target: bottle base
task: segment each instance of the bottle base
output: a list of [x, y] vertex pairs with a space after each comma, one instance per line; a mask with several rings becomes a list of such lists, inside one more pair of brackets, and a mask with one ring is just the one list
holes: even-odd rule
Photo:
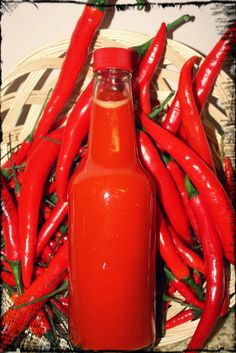
[[154, 344], [151, 344], [151, 345], [141, 348], [135, 349], [129, 348], [131, 349], [96, 349], [82, 348], [78, 346], [74, 345], [73, 346], [73, 351], [76, 352], [87, 352], [85, 353], [94, 352], [112, 353], [114, 352], [115, 353], [132, 352], [152, 352], [152, 351]]

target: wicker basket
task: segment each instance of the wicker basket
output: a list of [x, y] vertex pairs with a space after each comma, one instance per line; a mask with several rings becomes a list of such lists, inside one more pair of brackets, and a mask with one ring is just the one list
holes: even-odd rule
[[[34, 52], [17, 64], [11, 72], [3, 79], [2, 90], [2, 114], [4, 119], [2, 125], [3, 132], [2, 155], [7, 152], [10, 133], [12, 146], [19, 144], [28, 134], [32, 129], [48, 92], [55, 84], [69, 42], [66, 38], [49, 44]], [[220, 164], [222, 152], [234, 157], [234, 142], [233, 138], [234, 114], [230, 103], [232, 99], [232, 92], [230, 88], [231, 80], [224, 72], [220, 72], [204, 113], [203, 119], [214, 156], [215, 161]], [[193, 55], [203, 56], [194, 50], [182, 44], [172, 40], [168, 40], [164, 60], [158, 70], [157, 80], [158, 90], [158, 97], [161, 102], [167, 97], [171, 90], [176, 89], [180, 70], [184, 62]], [[94, 42], [94, 48], [109, 46], [116, 46], [127, 47], [140, 44], [149, 39], [146, 35], [138, 33], [113, 30], [101, 30]], [[199, 321], [198, 320], [191, 322], [169, 330], [164, 338], [160, 341], [159, 347], [179, 342], [192, 336]], [[84, 74], [79, 83], [81, 92], [92, 77], [91, 62], [88, 61]], [[27, 348], [47, 350], [47, 343], [41, 339], [32, 345], [32, 339], [26, 339], [23, 347]], [[168, 317], [173, 316], [183, 308], [175, 302], [168, 311]], [[233, 269], [232, 271], [230, 292], [233, 293], [235, 280]], [[73, 99], [66, 108], [68, 112], [74, 104]], [[230, 307], [235, 304], [235, 297], [231, 297]]]

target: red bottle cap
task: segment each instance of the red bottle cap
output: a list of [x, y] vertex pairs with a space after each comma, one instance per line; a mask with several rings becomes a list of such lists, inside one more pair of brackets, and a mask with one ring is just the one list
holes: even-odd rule
[[132, 68], [131, 55], [130, 51], [128, 50], [129, 49], [108, 47], [109, 48], [100, 48], [94, 51], [94, 56], [93, 71], [95, 72], [99, 70], [114, 69], [119, 69], [124, 70], [130, 72], [132, 72]]

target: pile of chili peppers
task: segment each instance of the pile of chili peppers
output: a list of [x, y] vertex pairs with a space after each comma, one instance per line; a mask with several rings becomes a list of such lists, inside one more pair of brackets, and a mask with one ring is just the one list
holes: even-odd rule
[[[162, 323], [160, 337], [164, 335], [166, 330], [191, 320], [200, 319], [186, 350], [200, 350], [212, 332], [218, 319], [228, 313], [229, 301], [230, 264], [234, 265], [234, 213], [232, 205], [235, 197], [235, 186], [234, 173], [230, 158], [225, 156], [222, 168], [214, 161], [202, 121], [201, 115], [221, 67], [235, 43], [236, 23], [232, 24], [200, 65], [195, 69], [198, 58], [194, 56], [187, 60], [181, 69], [178, 89], [170, 106], [165, 102], [161, 104], [150, 94], [152, 79], [164, 54], [168, 33], [190, 19], [186, 14], [169, 25], [162, 23], [154, 38], [140, 46], [129, 48], [133, 58], [133, 75], [132, 84], [136, 110], [138, 152], [144, 166], [154, 179], [157, 192], [157, 262], [162, 263], [157, 269], [157, 276], [162, 284], [158, 291], [158, 310], [157, 321]], [[25, 330], [39, 337], [44, 336], [54, 346], [62, 336], [68, 342], [66, 326], [68, 308], [67, 273], [68, 258], [67, 195], [68, 187], [82, 167], [86, 157], [93, 80], [79, 96], [69, 116], [64, 117], [60, 114], [71, 96], [77, 81], [82, 73], [92, 40], [106, 13], [106, 0], [91, 0], [86, 4], [73, 33], [56, 85], [44, 105], [36, 127], [17, 149], [10, 149], [7, 161], [2, 164], [1, 171], [2, 193], [1, 197], [3, 234], [1, 249], [2, 270], [1, 274], [2, 286], [12, 300], [12, 306], [2, 315], [0, 351], [20, 343], [20, 338]], [[176, 300], [184, 309], [174, 317], [166, 319], [168, 309]]]

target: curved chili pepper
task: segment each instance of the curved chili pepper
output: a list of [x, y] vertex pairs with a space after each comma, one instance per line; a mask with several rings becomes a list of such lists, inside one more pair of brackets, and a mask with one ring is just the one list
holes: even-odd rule
[[166, 165], [168, 170], [173, 178], [182, 198], [189, 221], [195, 234], [197, 233], [197, 224], [194, 218], [194, 216], [191, 209], [189, 205], [188, 194], [185, 185], [185, 175], [183, 171], [179, 166], [171, 157], [171, 156], [166, 153], [162, 153], [161, 156]]
[[97, 0], [89, 0], [89, 6], [85, 6], [73, 32], [71, 38], [62, 67], [61, 66], [60, 74], [55, 87], [49, 100], [45, 108], [41, 119], [34, 134], [34, 138], [33, 145], [35, 145], [40, 137], [40, 136], [45, 135], [49, 132], [52, 125], [68, 100], [74, 88], [75, 84], [82, 69], [88, 54], [88, 51], [95, 33], [102, 21], [104, 16], [104, 12], [102, 7], [106, 2], [106, 0], [100, 1], [97, 7]]
[[154, 179], [156, 185], [157, 191], [158, 196], [170, 222], [176, 230], [181, 237], [189, 244], [193, 244], [193, 240], [186, 212], [179, 193], [175, 184], [173, 180], [165, 166], [162, 162], [157, 150], [148, 135], [141, 131], [140, 130], [137, 137], [140, 151], [140, 156], [144, 165], [147, 169], [152, 175]]
[[61, 149], [59, 155], [56, 168], [56, 190], [59, 200], [63, 201], [67, 201], [67, 187], [68, 179], [72, 163], [81, 145], [89, 130], [90, 114], [92, 99], [93, 79], [90, 83], [82, 93], [69, 116], [65, 129], [64, 135], [62, 141]]
[[202, 196], [195, 188], [188, 177], [186, 177], [186, 187], [188, 191], [190, 204], [197, 220], [198, 224], [201, 242], [206, 269], [206, 296], [205, 305], [198, 325], [188, 345], [187, 349], [200, 350], [210, 335], [214, 328], [220, 313], [224, 291], [224, 264], [222, 247], [215, 227]]
[[[206, 57], [199, 68], [197, 72], [193, 83], [193, 87], [194, 95], [200, 116], [208, 96], [219, 72], [226, 57], [230, 51], [235, 40], [235, 21], [226, 31], [225, 33], [216, 44], [209, 54]], [[181, 123], [178, 92], [177, 93], [172, 103], [165, 119], [162, 126], [169, 131], [175, 134], [178, 132]]]
[[215, 175], [197, 155], [197, 154], [175, 136], [157, 124], [156, 124], [144, 114], [140, 114], [140, 119], [143, 126], [153, 139], [167, 152], [173, 157], [189, 176], [194, 184], [201, 194], [209, 210], [211, 216], [215, 223], [216, 228], [220, 237], [226, 258], [233, 264], [234, 262], [234, 226], [233, 226], [235, 218], [234, 212], [230, 201], [223, 187]]
[[17, 209], [12, 196], [9, 191], [5, 180], [1, 174], [1, 183], [2, 187], [1, 198], [1, 206], [2, 210], [1, 217], [3, 234], [5, 245], [6, 258], [10, 265], [13, 275], [15, 279], [18, 292], [22, 295], [21, 280], [21, 262], [20, 241], [18, 225], [18, 216]]
[[0, 277], [2, 282], [7, 284], [7, 285], [11, 287], [15, 287], [16, 286], [16, 282], [12, 274], [12, 273], [9, 272], [2, 269], [1, 268]]
[[201, 273], [196, 269], [194, 269], [193, 274], [193, 278], [196, 283], [199, 287], [202, 287], [203, 281], [203, 277]]
[[192, 321], [200, 317], [202, 311], [196, 308], [192, 308], [180, 312], [175, 315], [165, 322], [165, 329], [167, 330], [180, 325], [187, 322]]
[[26, 288], [30, 285], [33, 269], [33, 265], [35, 257], [36, 243], [36, 237], [38, 224], [39, 210], [41, 200], [45, 183], [50, 170], [58, 155], [60, 146], [59, 142], [62, 138], [64, 128], [61, 128], [48, 135], [47, 139], [40, 141], [30, 156], [26, 166], [22, 183], [18, 206], [19, 222], [19, 227], [21, 243], [21, 253], [22, 275], [24, 285]]
[[[47, 295], [56, 289], [65, 276], [68, 265], [68, 244], [66, 241], [62, 246], [49, 264], [48, 268], [38, 277], [34, 281], [29, 288], [26, 289], [24, 293], [15, 300], [14, 304], [15, 306], [28, 303], [45, 295]], [[1, 321], [0, 340], [0, 351], [2, 351], [25, 329], [27, 325], [35, 316], [45, 303], [47, 299], [44, 299], [28, 305], [17, 308], [9, 308], [7, 312], [3, 316]]]
[[195, 55], [186, 61], [181, 70], [179, 80], [178, 97], [179, 95], [180, 111], [181, 121], [185, 131], [187, 139], [187, 143], [203, 160], [215, 173], [215, 167], [209, 145], [204, 129], [197, 107], [194, 96], [193, 92], [192, 81], [192, 72], [193, 66], [197, 58]]
[[185, 264], [176, 250], [170, 234], [165, 220], [163, 216], [159, 207], [157, 206], [158, 221], [157, 230], [157, 246], [164, 261], [165, 261], [166, 265], [172, 272], [176, 278], [182, 281], [191, 287], [196, 292], [198, 296], [202, 296], [199, 288], [194, 281], [191, 276], [190, 270], [188, 268]]
[[235, 187], [235, 173], [232, 166], [231, 159], [225, 155], [223, 163], [224, 169], [224, 173], [225, 177], [224, 184], [226, 191], [233, 205], [235, 202], [235, 196], [236, 192]]
[[41, 253], [51, 237], [55, 232], [63, 220], [66, 216], [68, 211], [68, 202], [58, 201], [58, 202], [53, 210], [52, 210], [50, 215], [46, 221], [43, 225], [39, 232], [38, 239], [37, 237], [36, 257], [40, 256]]
[[173, 240], [176, 249], [185, 263], [190, 267], [199, 271], [200, 273], [205, 274], [205, 266], [202, 258], [187, 246], [185, 245], [179, 236], [171, 226], [169, 224], [168, 228]]
[[193, 293], [192, 291], [188, 286], [188, 285], [183, 282], [179, 280], [165, 267], [164, 269], [168, 279], [170, 282], [181, 295], [185, 298], [185, 302], [194, 306], [200, 309], [203, 309], [204, 307], [204, 303], [197, 298]]
[[161, 58], [165, 47], [166, 39], [166, 24], [162, 23], [156, 35], [153, 39], [147, 51], [139, 64], [134, 72], [132, 80], [132, 86], [134, 94], [139, 91], [142, 86], [146, 84], [150, 84], [152, 77]]
[[51, 298], [50, 301], [56, 308], [59, 312], [61, 312], [63, 316], [68, 317], [68, 308], [65, 307], [61, 302], [54, 298]]

